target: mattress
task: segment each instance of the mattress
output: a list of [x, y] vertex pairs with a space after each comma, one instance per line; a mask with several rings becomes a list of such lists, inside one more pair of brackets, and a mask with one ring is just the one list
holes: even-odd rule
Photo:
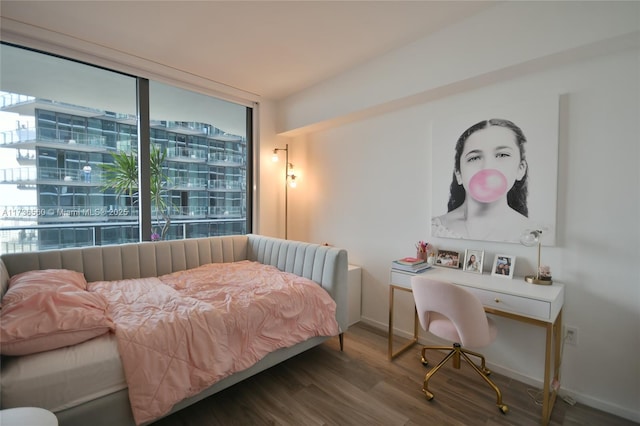
[[117, 391], [128, 388], [118, 350], [116, 336], [112, 333], [108, 333], [77, 345], [19, 357], [3, 357], [0, 378], [0, 404], [3, 409], [26, 406], [34, 406], [44, 408], [54, 412], [60, 411]]

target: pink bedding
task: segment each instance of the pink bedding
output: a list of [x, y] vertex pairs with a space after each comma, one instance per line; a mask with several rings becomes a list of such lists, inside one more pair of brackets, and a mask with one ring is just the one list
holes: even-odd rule
[[249, 367], [274, 350], [290, 346], [315, 336], [331, 336], [339, 334], [339, 329], [335, 317], [336, 304], [322, 287], [311, 281], [256, 262], [243, 262], [212, 264], [155, 278], [95, 282], [88, 285], [89, 290], [102, 294], [109, 301], [109, 312], [116, 326], [116, 335], [129, 389], [129, 396], [136, 424], [150, 421], [169, 412], [173, 405], [183, 399], [198, 393], [222, 378]]

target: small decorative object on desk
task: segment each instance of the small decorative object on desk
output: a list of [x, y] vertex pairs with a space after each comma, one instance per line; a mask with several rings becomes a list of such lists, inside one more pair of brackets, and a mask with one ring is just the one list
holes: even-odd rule
[[407, 257], [393, 261], [391, 266], [393, 269], [405, 271], [409, 272], [418, 273], [430, 268], [431, 266], [424, 260], [411, 257]]
[[473, 273], [482, 274], [483, 269], [484, 257], [484, 250], [473, 250], [467, 249], [465, 252], [465, 257], [463, 267], [464, 271]]
[[400, 263], [400, 264], [413, 266], [424, 262], [424, 259], [419, 258], [415, 257], [407, 257], [400, 259], [396, 260], [396, 262]]
[[436, 266], [442, 266], [452, 268], [459, 268], [460, 264], [460, 259], [461, 257], [460, 252], [449, 250], [438, 250], [436, 261]]
[[416, 257], [423, 260], [427, 260], [429, 253], [433, 251], [433, 247], [430, 243], [422, 241], [419, 241], [416, 245], [417, 254]]
[[532, 230], [525, 230], [520, 238], [520, 242], [524, 245], [528, 247], [537, 245], [537, 271], [536, 275], [526, 275], [524, 278], [526, 282], [533, 284], [550, 285], [552, 284], [550, 268], [547, 266], [541, 265], [541, 251], [543, 230], [536, 229]]
[[552, 277], [550, 269], [550, 267], [546, 265], [541, 265], [539, 268], [539, 273], [538, 280], [544, 282], [548, 282], [548, 284], [552, 284]]
[[513, 278], [515, 266], [516, 257], [514, 256], [500, 254], [496, 254], [492, 268], [492, 276], [502, 277], [509, 278]]

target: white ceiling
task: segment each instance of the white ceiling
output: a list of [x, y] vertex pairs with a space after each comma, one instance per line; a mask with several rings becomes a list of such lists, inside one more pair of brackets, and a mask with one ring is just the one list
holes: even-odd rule
[[0, 5], [0, 15], [5, 18], [69, 36], [173, 68], [269, 99], [279, 100], [395, 48], [404, 45], [466, 18], [496, 3], [491, 1], [203, 1], [2, 1]]

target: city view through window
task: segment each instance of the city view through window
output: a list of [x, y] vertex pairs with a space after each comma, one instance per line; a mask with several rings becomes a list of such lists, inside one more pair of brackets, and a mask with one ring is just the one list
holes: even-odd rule
[[148, 162], [150, 167], [151, 217], [150, 229], [152, 241], [248, 233], [247, 219], [247, 165], [248, 157], [247, 118], [251, 111], [247, 107], [153, 81], [149, 85], [150, 122], [139, 125], [148, 126], [150, 158], [138, 156], [138, 114], [136, 110], [136, 78], [7, 45], [2, 45], [2, 78], [0, 89], [0, 235], [0, 254], [59, 248], [139, 242], [140, 228], [138, 190], [138, 162]]

